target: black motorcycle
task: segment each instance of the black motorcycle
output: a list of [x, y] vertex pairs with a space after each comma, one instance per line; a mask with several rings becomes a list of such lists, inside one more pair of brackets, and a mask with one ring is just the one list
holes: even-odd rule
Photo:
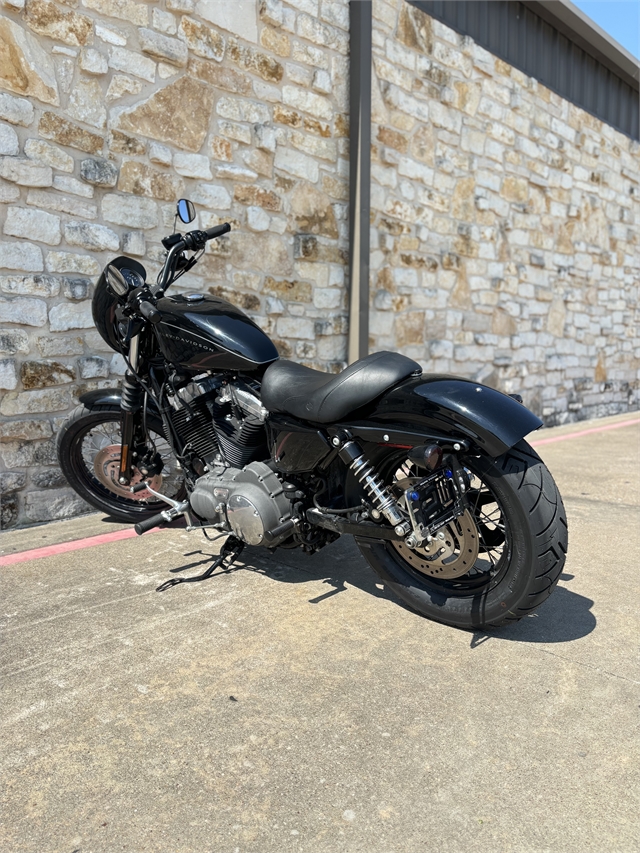
[[[218, 565], [230, 564], [246, 544], [268, 548], [300, 548], [311, 554], [346, 533], [354, 536], [362, 554], [384, 583], [412, 609], [431, 619], [462, 628], [486, 629], [509, 624], [534, 611], [552, 592], [566, 559], [567, 525], [562, 500], [549, 471], [523, 437], [543, 424], [518, 398], [460, 377], [423, 373], [419, 363], [397, 353], [379, 351], [352, 364], [337, 376], [281, 359], [270, 338], [238, 308], [220, 298], [200, 293], [165, 295], [170, 285], [199, 261], [208, 242], [229, 232], [229, 224], [171, 235], [162, 240], [167, 256], [155, 285], [148, 285], [144, 266], [128, 257], [116, 257], [101, 274], [93, 300], [93, 318], [101, 336], [128, 364], [122, 388], [87, 392], [58, 435], [58, 461], [70, 484], [89, 504], [121, 521], [133, 522], [139, 534], [184, 515], [189, 528], [228, 536], [217, 562], [198, 578], [174, 578], [158, 588], [209, 576]], [[196, 217], [192, 203], [182, 199], [177, 214], [187, 224]]]

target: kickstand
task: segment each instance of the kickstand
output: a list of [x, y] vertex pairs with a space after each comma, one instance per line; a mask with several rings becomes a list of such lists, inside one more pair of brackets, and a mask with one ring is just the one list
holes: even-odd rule
[[190, 577], [172, 578], [166, 581], [155, 590], [161, 592], [181, 583], [202, 581], [212, 576], [216, 569], [223, 565], [227, 558], [231, 558], [224, 570], [228, 570], [232, 564], [242, 551], [245, 543], [233, 535], [230, 535], [222, 547], [218, 557], [206, 571], [199, 575]]

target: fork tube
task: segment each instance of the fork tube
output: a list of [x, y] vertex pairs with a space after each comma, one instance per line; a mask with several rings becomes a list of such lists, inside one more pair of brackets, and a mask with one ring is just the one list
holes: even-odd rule
[[[121, 485], [128, 485], [131, 480], [131, 447], [133, 439], [134, 425], [134, 413], [140, 409], [140, 388], [137, 381], [131, 372], [127, 371], [124, 378], [121, 401], [122, 417], [121, 425], [122, 437], [120, 463], [118, 480]], [[135, 335], [130, 341], [129, 354], [129, 362], [133, 370], [137, 370], [139, 355], [139, 335]]]

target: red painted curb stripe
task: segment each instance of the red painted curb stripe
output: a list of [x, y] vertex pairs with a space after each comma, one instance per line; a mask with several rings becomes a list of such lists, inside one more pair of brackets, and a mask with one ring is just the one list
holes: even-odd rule
[[[22, 562], [71, 552], [91, 547], [136, 537], [135, 529], [131, 528], [111, 532], [90, 537], [84, 539], [54, 544], [31, 550], [8, 555], [0, 557], [0, 567], [7, 566]], [[156, 532], [161, 528], [154, 528], [150, 533]]]
[[634, 419], [594, 428], [585, 430], [530, 442], [531, 446], [535, 447], [557, 442], [579, 437], [590, 434], [612, 430], [636, 424], [640, 424], [640, 419]]

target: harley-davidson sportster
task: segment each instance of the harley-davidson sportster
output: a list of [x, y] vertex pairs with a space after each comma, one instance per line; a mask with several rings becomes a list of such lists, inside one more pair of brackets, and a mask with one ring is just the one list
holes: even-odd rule
[[[143, 265], [122, 255], [111, 262], [100, 276], [93, 300], [93, 318], [103, 339], [126, 359], [127, 369], [121, 388], [86, 392], [58, 435], [58, 460], [70, 484], [90, 504], [119, 520], [134, 523], [139, 535], [184, 514], [188, 529], [215, 530], [228, 537], [216, 562], [201, 578], [237, 555], [245, 544], [268, 548], [300, 548], [311, 554], [344, 534], [353, 535], [364, 558], [383, 581], [404, 602], [423, 616], [457, 627], [487, 629], [509, 624], [534, 611], [552, 592], [564, 565], [568, 532], [564, 508], [551, 474], [523, 437], [543, 424], [519, 399], [464, 378], [424, 373], [417, 362], [394, 352], [377, 352], [354, 363], [336, 376], [281, 359], [272, 341], [250, 318], [226, 300], [201, 293], [165, 295], [170, 285], [199, 261], [207, 242], [228, 233], [229, 224], [171, 235], [163, 240], [167, 255], [155, 285], [149, 285]], [[182, 199], [177, 213], [186, 224], [196, 217], [192, 203]], [[173, 578], [158, 589], [193, 578]]]

